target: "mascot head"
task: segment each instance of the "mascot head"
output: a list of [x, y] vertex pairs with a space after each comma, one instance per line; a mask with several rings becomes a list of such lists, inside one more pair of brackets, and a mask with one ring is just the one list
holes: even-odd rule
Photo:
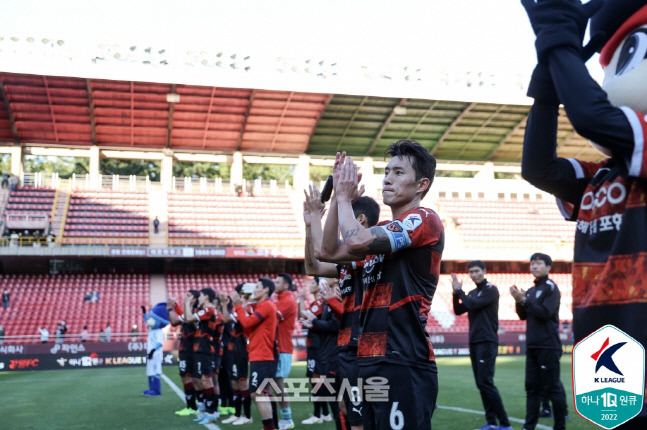
[[166, 303], [160, 302], [153, 307], [148, 314], [148, 318], [146, 322], [150, 329], [161, 329], [165, 327], [169, 324], [167, 308], [166, 307]]
[[590, 31], [592, 35], [602, 34], [605, 43], [600, 52], [600, 62], [604, 71], [604, 81], [602, 87], [607, 92], [610, 102], [615, 106], [626, 106], [643, 113], [647, 113], [647, 0], [605, 0], [605, 5], [592, 17]]

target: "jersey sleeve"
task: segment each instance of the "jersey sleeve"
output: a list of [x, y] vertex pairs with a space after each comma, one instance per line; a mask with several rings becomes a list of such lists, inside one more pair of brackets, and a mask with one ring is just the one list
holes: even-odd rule
[[647, 115], [626, 107], [622, 107], [620, 108], [627, 118], [631, 126], [634, 139], [634, 145], [632, 155], [627, 161], [627, 169], [630, 176], [640, 178], [647, 178], [647, 153], [645, 150], [645, 137], [647, 134]]
[[389, 222], [378, 224], [378, 227], [382, 228], [389, 238], [391, 245], [392, 252], [397, 252], [407, 248], [416, 248], [428, 245], [433, 245], [440, 241], [443, 233], [443, 228], [441, 220], [436, 213], [432, 210], [424, 208], [418, 208], [404, 214], [399, 218]]
[[427, 245], [433, 245], [439, 241], [443, 233], [443, 228], [442, 223], [437, 213], [432, 210], [424, 208], [419, 208], [406, 214], [402, 220], [402, 224], [411, 241], [410, 247], [415, 248]]

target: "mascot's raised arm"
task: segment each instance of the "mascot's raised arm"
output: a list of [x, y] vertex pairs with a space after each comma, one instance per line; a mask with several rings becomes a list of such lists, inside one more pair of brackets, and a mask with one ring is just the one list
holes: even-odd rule
[[142, 305], [143, 318], [148, 327], [147, 356], [147, 365], [146, 372], [148, 379], [149, 389], [141, 393], [147, 396], [156, 396], [161, 395], [161, 382], [160, 378], [162, 371], [162, 365], [163, 353], [162, 348], [164, 340], [164, 334], [162, 329], [169, 324], [169, 319], [166, 304], [162, 302], [157, 304], [151, 309], [150, 313], [146, 313], [146, 308]]
[[[576, 223], [573, 275], [573, 329], [576, 342], [607, 324], [613, 324], [647, 347], [647, 153], [645, 145], [647, 125], [647, 0], [606, 0], [603, 5], [596, 0], [583, 4], [578, 0], [521, 0], [536, 36], [538, 63], [528, 88], [528, 95], [535, 99], [528, 121], [524, 143], [522, 166], [522, 176], [537, 187], [555, 195], [564, 217]], [[607, 157], [599, 163], [556, 157], [558, 107], [561, 102], [576, 131]], [[602, 88], [589, 74], [584, 62], [597, 50], [605, 74]], [[647, 429], [647, 407], [627, 425]], [[590, 43], [584, 48], [581, 43], [590, 17]]]

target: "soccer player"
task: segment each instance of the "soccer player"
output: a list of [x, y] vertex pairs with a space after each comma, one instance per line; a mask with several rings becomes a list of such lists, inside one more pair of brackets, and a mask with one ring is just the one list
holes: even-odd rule
[[256, 285], [253, 296], [255, 302], [252, 306], [252, 313], [248, 316], [243, 309], [244, 301], [236, 292], [232, 293], [232, 300], [234, 307], [234, 317], [249, 334], [249, 342], [248, 346], [250, 365], [250, 386], [251, 396], [255, 403], [261, 416], [264, 430], [275, 430], [270, 396], [270, 384], [276, 373], [276, 358], [277, 314], [276, 305], [269, 300], [275, 289], [275, 285], [273, 281], [267, 278], [260, 278]]
[[[486, 267], [483, 261], [478, 260], [469, 262], [467, 266], [469, 275], [477, 287], [466, 294], [462, 288], [462, 284], [452, 272], [453, 306], [456, 316], [467, 312], [469, 321], [469, 344], [471, 364], [475, 379], [482, 401], [487, 423], [479, 430], [512, 430], [510, 423], [498, 390], [493, 381], [495, 370], [495, 364], [498, 351], [498, 331], [499, 321], [498, 317], [499, 299], [499, 292], [496, 286], [488, 282], [485, 277]], [[500, 425], [497, 427], [497, 419]]]
[[[311, 187], [304, 203], [304, 219], [306, 226], [306, 239], [305, 264], [306, 274], [330, 277], [336, 276], [340, 280], [341, 308], [337, 313], [336, 297], [327, 294], [326, 301], [340, 320], [340, 325], [337, 343], [340, 348], [336, 372], [336, 386], [343, 387], [340, 408], [344, 419], [352, 430], [361, 430], [363, 426], [361, 399], [359, 395], [358, 382], [359, 369], [357, 361], [357, 341], [359, 329], [359, 316], [363, 292], [361, 278], [363, 260], [342, 264], [337, 264], [319, 261], [316, 257], [321, 255], [321, 247], [329, 241], [338, 242], [339, 232], [336, 198], [333, 194], [329, 212], [323, 232], [320, 232], [321, 216], [324, 206], [316, 187]], [[374, 226], [379, 220], [380, 208], [378, 203], [370, 197], [362, 196], [352, 203], [353, 212], [358, 222], [365, 228]]]
[[[169, 317], [170, 324], [173, 326], [181, 326], [181, 331], [178, 351], [179, 365], [179, 370], [185, 394], [186, 407], [174, 413], [183, 417], [197, 413], [197, 394], [192, 373], [194, 365], [193, 352], [193, 346], [194, 336], [196, 329], [195, 324], [184, 322], [184, 309], [174, 299], [170, 298], [167, 301], [167, 310]], [[188, 290], [192, 297], [191, 304], [192, 312], [194, 312], [198, 302], [199, 292], [196, 290]]]
[[541, 253], [534, 253], [530, 259], [530, 271], [535, 278], [534, 285], [528, 291], [520, 290], [515, 286], [510, 287], [510, 292], [516, 302], [515, 307], [520, 319], [527, 321], [526, 338], [526, 364], [525, 387], [527, 395], [524, 430], [534, 430], [538, 420], [541, 398], [543, 393], [547, 393], [553, 405], [554, 419], [554, 430], [565, 430], [566, 402], [565, 395], [560, 382], [560, 358], [562, 354], [562, 348], [559, 333], [559, 320], [560, 292], [557, 286], [548, 276], [553, 265], [551, 257]]
[[[337, 430], [342, 429], [341, 421], [339, 411], [339, 406], [334, 395], [340, 391], [335, 382], [339, 352], [337, 344], [337, 340], [339, 332], [339, 320], [335, 315], [328, 303], [324, 301], [322, 305], [322, 311], [320, 316], [318, 317], [311, 313], [306, 313], [306, 319], [302, 320], [302, 326], [311, 330], [316, 331], [320, 336], [320, 346], [317, 359], [321, 362], [321, 378], [317, 385], [317, 390], [313, 392], [313, 396], [323, 398], [329, 405]], [[338, 284], [337, 278], [322, 278], [319, 282], [322, 298], [324, 291], [331, 291], [329, 283]], [[331, 385], [333, 389], [333, 393], [329, 388]], [[339, 304], [339, 299], [334, 298]]]
[[193, 375], [200, 379], [204, 397], [205, 413], [198, 414], [199, 424], [208, 424], [216, 421], [219, 416], [217, 409], [218, 402], [213, 380], [213, 356], [215, 352], [212, 340], [216, 335], [217, 312], [215, 307], [216, 295], [213, 289], [209, 288], [200, 289], [198, 300], [198, 308], [194, 310], [192, 304], [193, 294], [187, 292], [184, 298], [184, 318], [187, 323], [196, 323], [198, 327], [194, 335], [193, 351], [194, 355], [194, 364]]
[[[321, 336], [319, 332], [307, 328], [306, 347], [306, 356], [307, 360], [306, 375], [310, 380], [314, 388], [315, 380], [319, 378], [323, 375], [323, 366], [320, 357]], [[308, 305], [305, 290], [301, 290], [297, 301], [299, 308], [299, 318], [303, 326], [303, 321], [321, 316], [323, 309], [324, 300], [320, 295], [320, 278], [316, 277], [310, 281], [308, 287], [309, 293], [314, 297], [314, 301]], [[326, 402], [319, 401], [316, 396], [313, 398], [314, 408], [314, 414], [300, 422], [307, 425], [332, 421], [332, 417], [328, 414], [328, 407]]]
[[337, 154], [333, 171], [335, 195], [337, 200], [339, 225], [343, 241], [337, 244], [337, 249], [326, 251], [322, 248], [322, 259], [333, 257], [337, 260], [353, 261], [364, 258], [362, 277], [364, 292], [360, 314], [360, 330], [357, 353], [362, 381], [373, 381], [371, 397], [365, 395], [363, 407], [364, 427], [368, 429], [396, 428], [429, 429], [438, 391], [437, 367], [430, 337], [426, 330], [428, 314], [439, 277], [440, 262], [444, 244], [444, 232], [442, 223], [435, 211], [420, 206], [434, 179], [436, 162], [433, 156], [416, 141], [406, 139], [391, 143], [385, 154], [391, 157], [385, 169], [382, 194], [384, 203], [391, 208], [393, 221], [387, 221], [365, 230], [357, 221], [352, 210], [352, 202], [360, 193], [357, 166], [345, 153]]
[[[230, 298], [223, 293], [220, 294], [221, 303], [227, 303], [227, 306], [223, 306], [223, 316], [225, 323], [234, 323], [228, 346], [228, 369], [232, 379], [232, 387], [234, 391], [234, 415], [222, 421], [221, 423], [239, 425], [253, 423], [251, 416], [251, 400], [247, 378], [248, 372], [248, 364], [247, 337], [241, 324], [236, 319], [233, 313], [233, 306]], [[235, 291], [240, 295], [242, 290], [243, 284], [239, 284], [235, 287]], [[243, 412], [244, 416], [240, 414]]]
[[291, 292], [297, 290], [293, 283], [292, 278], [289, 274], [281, 273], [276, 278], [274, 282], [278, 300], [276, 304], [278, 321], [278, 345], [279, 359], [277, 368], [275, 381], [281, 392], [279, 429], [283, 430], [294, 429], [294, 423], [292, 418], [288, 395], [284, 394], [284, 378], [289, 377], [291, 369], [293, 349], [292, 337], [297, 317], [297, 304]]

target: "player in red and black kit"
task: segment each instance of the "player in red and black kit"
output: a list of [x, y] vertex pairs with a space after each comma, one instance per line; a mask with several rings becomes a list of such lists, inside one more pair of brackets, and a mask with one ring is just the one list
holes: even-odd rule
[[425, 328], [431, 304], [437, 285], [444, 242], [444, 230], [439, 216], [431, 209], [420, 207], [420, 202], [429, 190], [435, 174], [436, 159], [416, 141], [406, 139], [395, 142], [388, 147], [386, 154], [391, 157], [386, 167], [382, 193], [384, 203], [392, 209], [393, 221], [384, 222], [365, 230], [354, 217], [351, 203], [359, 194], [357, 165], [343, 154], [337, 154], [333, 171], [335, 195], [337, 200], [339, 225], [343, 240], [336, 251], [327, 256], [322, 248], [323, 259], [332, 255], [350, 262], [364, 257], [362, 280], [364, 292], [360, 316], [360, 330], [357, 354], [365, 393], [363, 406], [364, 428], [379, 429], [396, 427], [400, 429], [430, 429], [432, 414], [438, 391], [437, 369], [431, 339]]
[[[335, 396], [339, 390], [335, 383], [338, 364], [338, 359], [339, 349], [337, 345], [337, 339], [339, 332], [339, 320], [335, 315], [328, 303], [324, 300], [321, 315], [317, 317], [311, 313], [306, 313], [306, 319], [302, 320], [302, 325], [310, 331], [318, 332], [320, 339], [320, 346], [317, 359], [321, 362], [322, 381], [318, 381], [315, 392], [313, 389], [313, 395], [322, 398], [327, 399], [337, 430], [343, 429], [341, 421], [339, 406]], [[338, 292], [338, 278], [321, 278], [319, 284], [321, 291], [321, 298], [324, 294], [333, 295], [332, 291], [329, 284], [333, 284]], [[334, 298], [339, 304], [339, 299], [335, 296]]]
[[[321, 247], [335, 248], [327, 242], [338, 243], [338, 218], [336, 198], [332, 197], [329, 213], [323, 231], [321, 231], [321, 217], [324, 207], [316, 187], [311, 187], [304, 203], [304, 221], [306, 225], [306, 238], [305, 261], [306, 274], [330, 277], [336, 276], [340, 281], [341, 304], [332, 293], [325, 299], [340, 320], [340, 326], [337, 344], [340, 348], [336, 372], [336, 385], [341, 388], [342, 400], [340, 408], [347, 426], [355, 430], [360, 430], [363, 425], [361, 398], [358, 387], [359, 366], [357, 360], [357, 343], [359, 328], [359, 316], [363, 292], [361, 278], [364, 260], [343, 264], [336, 264], [319, 261], [316, 256], [321, 254]], [[358, 222], [366, 228], [373, 226], [379, 221], [380, 208], [378, 203], [369, 197], [362, 196], [352, 203], [353, 212]]]
[[213, 356], [215, 352], [212, 340], [216, 337], [217, 323], [217, 312], [215, 307], [216, 295], [213, 289], [205, 288], [200, 291], [198, 299], [198, 308], [194, 310], [190, 302], [194, 296], [190, 293], [186, 293], [184, 301], [184, 317], [186, 322], [198, 324], [194, 337], [193, 351], [194, 355], [194, 364], [193, 375], [201, 380], [205, 402], [205, 412], [198, 415], [200, 425], [214, 422], [219, 416], [217, 411], [218, 401], [213, 381]]
[[212, 366], [212, 378], [215, 394], [215, 408], [218, 413], [218, 417], [220, 414], [219, 409], [220, 389], [220, 385], [218, 381], [223, 354], [223, 346], [222, 342], [224, 327], [223, 315], [221, 309], [218, 297], [217, 296], [214, 302], [216, 309], [216, 320], [215, 324], [214, 335], [211, 341], [213, 347]]
[[[323, 309], [324, 299], [319, 295], [320, 290], [319, 286], [320, 278], [316, 277], [309, 282], [308, 290], [314, 298], [313, 302], [308, 305], [305, 290], [300, 290], [297, 302], [299, 306], [298, 311], [300, 320], [303, 327], [303, 321], [308, 319], [321, 317]], [[314, 330], [306, 329], [306, 375], [314, 386], [313, 380], [319, 378], [323, 373], [323, 369], [322, 364], [319, 358], [321, 339], [320, 333]], [[303, 420], [301, 424], [310, 424], [321, 423], [332, 420], [328, 412], [328, 408], [326, 403], [314, 399], [314, 414]]]
[[[223, 306], [223, 316], [225, 323], [233, 324], [231, 331], [231, 336], [227, 346], [228, 352], [226, 364], [232, 379], [232, 385], [234, 392], [234, 405], [235, 411], [234, 415], [221, 422], [225, 424], [232, 424], [241, 425], [253, 422], [251, 415], [251, 399], [248, 384], [248, 364], [247, 337], [241, 324], [235, 318], [233, 311], [233, 306], [230, 298], [223, 293], [220, 296], [221, 303], [227, 303], [227, 306]], [[234, 288], [238, 295], [242, 294], [242, 290], [243, 284], [239, 284]], [[245, 414], [241, 415], [241, 410]]]
[[266, 278], [261, 278], [256, 285], [253, 296], [255, 301], [252, 305], [252, 313], [247, 315], [243, 306], [244, 302], [236, 292], [232, 293], [232, 301], [234, 305], [234, 315], [236, 319], [249, 334], [249, 342], [248, 347], [250, 363], [250, 387], [251, 395], [261, 415], [264, 430], [274, 430], [275, 426], [272, 411], [272, 403], [269, 398], [271, 383], [276, 373], [276, 362], [278, 355], [276, 340], [278, 324], [277, 320], [276, 307], [269, 299], [275, 288], [274, 282]]
[[[172, 326], [181, 326], [180, 338], [178, 352], [180, 376], [181, 376], [185, 394], [186, 406], [184, 409], [175, 412], [177, 415], [186, 416], [197, 413], [197, 394], [196, 385], [201, 389], [200, 380], [196, 378], [192, 378], [192, 373], [194, 364], [193, 355], [193, 346], [194, 336], [196, 329], [195, 324], [184, 322], [184, 308], [170, 297], [167, 301], [167, 311], [169, 316], [169, 320]], [[193, 297], [192, 302], [192, 307], [195, 308], [198, 302], [199, 292], [195, 290], [188, 290]]]

